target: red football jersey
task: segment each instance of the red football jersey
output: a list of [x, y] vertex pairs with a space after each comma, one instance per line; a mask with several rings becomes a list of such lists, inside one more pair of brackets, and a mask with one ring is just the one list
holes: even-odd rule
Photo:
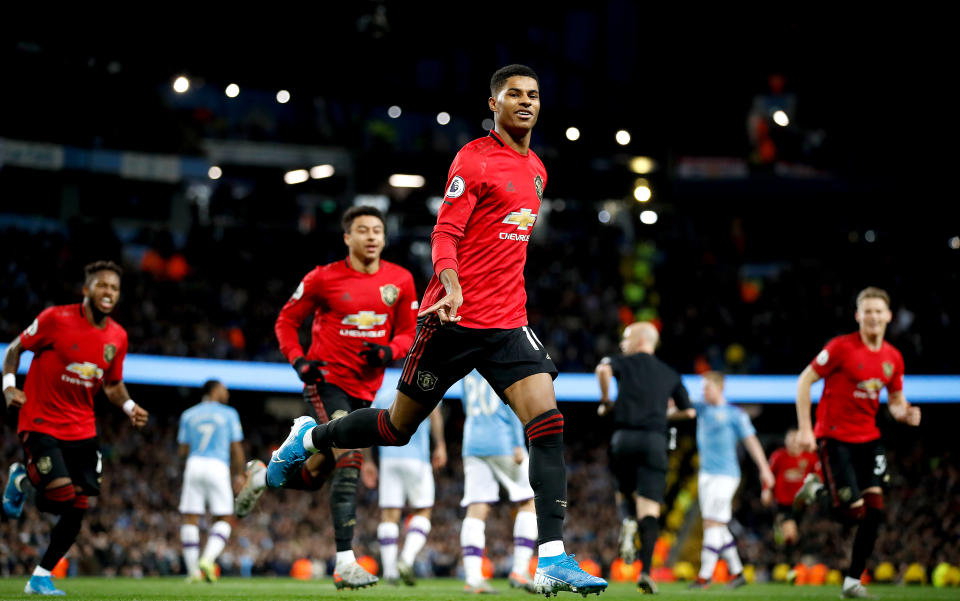
[[523, 156], [507, 145], [492, 130], [487, 137], [474, 140], [461, 149], [450, 167], [446, 191], [431, 239], [435, 273], [424, 294], [423, 307], [430, 306], [445, 296], [445, 291], [437, 276], [443, 269], [451, 268], [457, 271], [463, 294], [463, 303], [457, 314], [463, 317], [458, 324], [470, 328], [516, 328], [527, 324], [525, 291], [523, 274], [529, 239], [538, 215], [547, 178], [545, 166], [531, 149]]
[[875, 420], [879, 404], [880, 392], [885, 386], [890, 393], [902, 390], [904, 367], [902, 356], [896, 348], [884, 340], [880, 351], [871, 351], [861, 339], [859, 331], [831, 339], [810, 364], [816, 373], [825, 379], [824, 389], [816, 413], [815, 435], [847, 442], [858, 443], [877, 439], [881, 436]]
[[87, 322], [82, 304], [49, 307], [43, 311], [31, 325], [20, 334], [21, 346], [35, 353], [23, 387], [26, 401], [19, 413], [18, 432], [30, 431], [45, 433], [62, 440], [79, 440], [96, 436], [94, 397], [104, 382], [111, 383], [121, 381], [123, 365], [128, 343], [126, 331], [111, 318], [107, 318], [105, 327], [101, 329]]
[[418, 304], [412, 274], [398, 265], [382, 260], [378, 271], [372, 274], [362, 273], [353, 269], [347, 259], [314, 268], [307, 274], [280, 313], [275, 328], [281, 351], [291, 363], [304, 355], [297, 331], [308, 315], [314, 314], [311, 345], [306, 358], [328, 362], [323, 370], [326, 381], [339, 387], [352, 396], [369, 401], [373, 400], [382, 383], [384, 367], [370, 367], [358, 353], [364, 349], [363, 342], [390, 346], [395, 360], [403, 358], [412, 346], [415, 330]]
[[819, 456], [814, 452], [802, 452], [797, 456], [792, 455], [784, 448], [780, 448], [771, 455], [769, 465], [775, 477], [775, 482], [773, 493], [777, 503], [781, 505], [791, 505], [797, 492], [802, 485], [803, 480], [808, 473], [815, 473], [822, 476]]

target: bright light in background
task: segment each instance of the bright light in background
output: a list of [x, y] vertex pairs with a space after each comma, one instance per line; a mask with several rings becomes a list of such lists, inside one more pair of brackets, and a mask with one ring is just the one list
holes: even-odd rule
[[634, 198], [639, 202], [646, 202], [650, 200], [652, 196], [652, 192], [648, 185], [642, 184], [636, 187], [634, 191]]
[[184, 76], [178, 76], [173, 83], [173, 87], [174, 91], [181, 94], [186, 92], [190, 88], [190, 83], [188, 78]]
[[449, 123], [451, 119], [450, 114], [446, 112], [441, 112], [436, 116], [437, 123], [441, 125], [445, 125]]
[[610, 221], [611, 217], [610, 213], [606, 210], [601, 210], [598, 214], [598, 220], [602, 223], [606, 224]]
[[651, 173], [655, 167], [655, 163], [651, 158], [643, 156], [637, 156], [630, 160], [630, 170], [633, 172], [641, 175]]
[[208, 171], [208, 175], [210, 179], [215, 180], [219, 179], [222, 175], [222, 169], [218, 166], [211, 166]]
[[775, 123], [779, 125], [784, 127], [789, 125], [790, 121], [788, 115], [782, 110], [778, 110], [773, 113], [773, 119]]
[[655, 224], [658, 219], [658, 215], [655, 211], [651, 210], [646, 210], [640, 213], [640, 221], [645, 224], [650, 225]]
[[395, 119], [400, 117], [402, 113], [401, 107], [395, 105], [388, 107], [388, 116]]
[[335, 174], [335, 169], [332, 165], [326, 164], [314, 166], [310, 170], [310, 177], [314, 179], [321, 179], [330, 177]]
[[494, 127], [494, 122], [492, 119], [488, 118], [483, 120], [481, 125], [483, 129], [488, 131], [493, 129]]
[[[427, 199], [427, 207], [431, 214], [437, 215], [442, 205], [443, 197], [437, 196], [432, 196]], [[428, 251], [427, 255], [431, 254]]]
[[281, 104], [285, 104], [290, 101], [291, 96], [288, 90], [281, 90], [277, 92], [276, 97], [277, 102]]
[[284, 177], [284, 181], [288, 184], [296, 184], [306, 182], [309, 178], [309, 172], [305, 169], [299, 169], [285, 173]]
[[580, 135], [579, 129], [575, 127], [568, 127], [565, 133], [567, 139], [571, 141], [575, 141], [579, 139]]
[[874, 230], [867, 230], [864, 235], [864, 238], [866, 242], [871, 243], [876, 241], [876, 234]]
[[392, 174], [389, 179], [389, 184], [394, 187], [401, 188], [419, 188], [424, 186], [425, 182], [424, 176], [407, 174]]
[[960, 236], [955, 236], [950, 239], [948, 243], [950, 248], [956, 250], [960, 250]]
[[631, 140], [631, 136], [629, 132], [625, 130], [618, 130], [615, 136], [617, 143], [623, 146], [625, 146], [629, 144]]
[[225, 93], [227, 97], [234, 98], [239, 95], [240, 89], [238, 85], [234, 83], [230, 83], [225, 89]]

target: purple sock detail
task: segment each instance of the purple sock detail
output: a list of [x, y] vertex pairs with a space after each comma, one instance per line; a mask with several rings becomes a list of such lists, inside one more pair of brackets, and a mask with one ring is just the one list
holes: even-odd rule
[[408, 528], [407, 533], [408, 535], [412, 533], [418, 533], [424, 536], [425, 537], [427, 537], [427, 532], [426, 532], [421, 529], [414, 527], [412, 528]]
[[398, 541], [398, 537], [393, 537], [395, 538], [384, 538], [378, 539], [381, 546], [382, 545], [396, 545]]
[[210, 536], [214, 536], [220, 538], [224, 543], [225, 545], [228, 541], [228, 538], [219, 533], [215, 532], [211, 533], [210, 532]]
[[483, 549], [478, 547], [472, 546], [464, 546], [462, 549], [462, 556], [473, 556], [482, 557], [483, 553]]
[[531, 549], [535, 547], [536, 542], [532, 539], [525, 538], [521, 537], [514, 537], [514, 545], [517, 546], [527, 547]]
[[185, 548], [199, 548], [200, 544], [201, 543], [197, 542], [195, 543], [184, 543], [181, 545]]

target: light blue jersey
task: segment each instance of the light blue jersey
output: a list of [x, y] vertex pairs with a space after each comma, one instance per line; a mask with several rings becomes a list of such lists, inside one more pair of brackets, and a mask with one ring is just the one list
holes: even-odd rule
[[510, 407], [500, 399], [490, 385], [475, 369], [463, 378], [463, 392], [462, 399], [466, 418], [464, 423], [462, 451], [463, 456], [479, 456], [512, 455], [515, 447], [525, 447], [524, 434], [522, 424]]
[[[380, 458], [400, 458], [415, 459], [430, 463], [430, 420], [429, 416], [420, 425], [407, 445], [401, 446], [380, 446]], [[384, 387], [378, 393], [371, 406], [380, 409], [389, 409], [396, 395], [396, 389]]]
[[230, 443], [243, 441], [243, 433], [238, 413], [234, 408], [215, 401], [204, 401], [186, 410], [181, 416], [177, 440], [181, 444], [190, 444], [190, 457], [205, 457], [214, 458], [230, 464]]
[[703, 402], [692, 402], [697, 414], [697, 431], [696, 435], [699, 457], [699, 470], [703, 473], [740, 477], [740, 469], [737, 451], [737, 442], [756, 433], [748, 415], [740, 408], [726, 403], [716, 406]]

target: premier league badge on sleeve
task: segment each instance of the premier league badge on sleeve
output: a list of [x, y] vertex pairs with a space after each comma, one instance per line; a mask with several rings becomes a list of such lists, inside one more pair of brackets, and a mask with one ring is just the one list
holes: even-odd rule
[[107, 344], [104, 346], [103, 357], [105, 362], [109, 363], [115, 358], [116, 354], [116, 346], [112, 344]]
[[399, 295], [399, 289], [394, 285], [388, 284], [380, 287], [381, 299], [388, 306], [393, 306]]
[[539, 174], [537, 175], [534, 181], [536, 192], [538, 198], [542, 203], [543, 199], [543, 181]]

